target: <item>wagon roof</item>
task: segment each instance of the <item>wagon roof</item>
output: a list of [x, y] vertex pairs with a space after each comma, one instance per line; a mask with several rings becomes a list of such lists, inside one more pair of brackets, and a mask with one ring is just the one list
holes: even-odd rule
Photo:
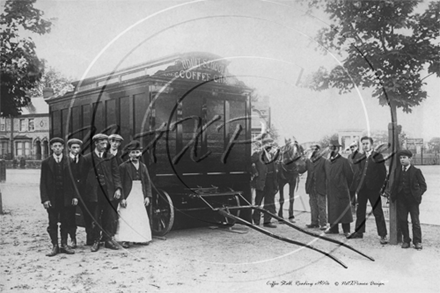
[[235, 76], [230, 75], [227, 69], [230, 61], [215, 54], [204, 52], [189, 52], [170, 55], [133, 66], [117, 70], [104, 74], [76, 81], [71, 84], [75, 87], [76, 93], [99, 88], [105, 85], [115, 84], [132, 80], [144, 77], [163, 79], [179, 79], [179, 73], [181, 78], [195, 82], [199, 82], [207, 78], [221, 80], [221, 85], [238, 87], [246, 91], [251, 90], [243, 82], [238, 80]]

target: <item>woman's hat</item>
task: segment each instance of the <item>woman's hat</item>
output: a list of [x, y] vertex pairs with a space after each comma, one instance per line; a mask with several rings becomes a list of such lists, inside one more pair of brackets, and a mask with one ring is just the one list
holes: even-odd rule
[[124, 147], [123, 151], [127, 153], [134, 150], [142, 150], [141, 143], [139, 141], [135, 140], [132, 141]]

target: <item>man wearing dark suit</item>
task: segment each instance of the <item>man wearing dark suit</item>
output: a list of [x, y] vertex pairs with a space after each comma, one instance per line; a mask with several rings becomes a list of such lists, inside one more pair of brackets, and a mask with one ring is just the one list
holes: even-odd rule
[[422, 171], [411, 164], [412, 153], [408, 150], [403, 150], [399, 153], [399, 157], [402, 167], [396, 170], [396, 175], [391, 194], [391, 199], [393, 202], [397, 200], [397, 209], [398, 221], [403, 238], [402, 248], [409, 248], [411, 240], [409, 236], [408, 223], [408, 213], [410, 214], [411, 218], [414, 245], [417, 250], [422, 250], [422, 235], [419, 217], [419, 206], [422, 199], [422, 195], [427, 191], [427, 186]]
[[92, 139], [95, 145], [95, 150], [85, 156], [87, 175], [86, 192], [85, 192], [87, 204], [90, 208], [92, 216], [91, 234], [90, 238], [94, 240], [90, 251], [95, 252], [99, 250], [99, 244], [101, 237], [101, 226], [102, 228], [102, 238], [105, 243], [105, 248], [115, 249], [119, 249], [118, 245], [114, 239], [116, 231], [117, 219], [117, 208], [121, 195], [121, 189], [122, 189], [117, 162], [115, 157], [106, 152], [108, 141], [108, 136], [104, 134], [96, 134]]
[[310, 197], [309, 201], [311, 212], [311, 223], [305, 226], [309, 228], [319, 228], [322, 230], [326, 230], [327, 222], [327, 214], [326, 210], [327, 206], [326, 174], [325, 165], [326, 161], [322, 156], [320, 152], [320, 146], [314, 143], [311, 147], [312, 153], [311, 158], [306, 161], [307, 173], [307, 177], [305, 186], [306, 192]]
[[373, 214], [375, 218], [378, 235], [380, 236], [380, 244], [387, 244], [387, 231], [385, 219], [382, 207], [380, 192], [384, 184], [386, 177], [386, 169], [383, 156], [379, 153], [375, 152], [372, 147], [373, 143], [373, 139], [367, 136], [363, 136], [361, 141], [364, 152], [358, 159], [354, 161], [354, 165], [359, 164], [360, 176], [361, 174], [360, 182], [358, 188], [358, 205], [356, 213], [357, 218], [356, 221], [355, 232], [347, 237], [348, 239], [359, 238], [363, 238], [363, 233], [365, 233], [367, 200], [373, 208]]
[[353, 162], [357, 160], [357, 157], [361, 155], [358, 151], [358, 145], [357, 141], [353, 141], [350, 145], [349, 148], [351, 152], [347, 158], [353, 170], [354, 174], [354, 178], [352, 183], [350, 186], [350, 197], [351, 201], [352, 213], [355, 214], [356, 210], [357, 201], [356, 194], [359, 183], [361, 177], [359, 173], [360, 172], [359, 167], [360, 164], [354, 164]]
[[[74, 252], [71, 248], [67, 246], [67, 242], [68, 230], [72, 224], [69, 221], [69, 207], [75, 206], [77, 203], [77, 198], [65, 192], [64, 179], [65, 173], [66, 159], [63, 155], [64, 145], [64, 140], [60, 138], [56, 137], [50, 140], [50, 145], [53, 155], [43, 160], [41, 167], [40, 190], [41, 201], [48, 213], [49, 223], [47, 230], [51, 239], [52, 245], [52, 251], [46, 255], [51, 257], [60, 252], [68, 254], [73, 254]], [[61, 246], [58, 245], [58, 222], [61, 223], [60, 229], [61, 241]]]
[[[78, 206], [81, 208], [85, 224], [87, 234], [89, 234], [89, 230], [91, 225], [91, 218], [89, 212], [85, 206], [85, 202], [83, 198], [86, 180], [84, 157], [80, 154], [82, 141], [74, 138], [67, 141], [68, 153], [66, 160], [67, 167], [65, 169], [65, 174], [64, 178], [65, 182], [65, 193], [70, 197], [78, 199]], [[76, 221], [76, 210], [77, 206], [69, 207], [69, 223], [71, 223], [71, 227], [69, 229], [69, 233], [71, 240], [71, 248], [77, 248], [76, 232], [77, 228]], [[91, 245], [89, 238], [86, 244]]]
[[[260, 206], [264, 198], [264, 208], [270, 212], [275, 214], [276, 212], [274, 198], [278, 188], [277, 185], [277, 179], [275, 165], [274, 163], [275, 157], [271, 152], [273, 140], [270, 138], [265, 138], [263, 141], [263, 148], [253, 154], [252, 153], [251, 161], [254, 165], [257, 171], [255, 180], [256, 190], [255, 205]], [[264, 214], [264, 227], [276, 228], [276, 225], [272, 224], [270, 215]], [[256, 225], [260, 224], [261, 213], [258, 211], [254, 211], [253, 216], [253, 220]]]

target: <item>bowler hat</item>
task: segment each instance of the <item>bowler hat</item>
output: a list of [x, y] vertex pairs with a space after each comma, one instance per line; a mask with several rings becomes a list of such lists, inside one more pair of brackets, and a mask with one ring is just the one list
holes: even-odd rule
[[129, 152], [135, 150], [142, 150], [142, 148], [140, 142], [136, 140], [134, 140], [132, 141], [124, 147], [123, 151], [125, 152]]
[[51, 139], [50, 140], [49, 144], [52, 145], [54, 143], [60, 143], [64, 145], [65, 145], [65, 141], [61, 138], [59, 137], [55, 137]]
[[107, 138], [110, 140], [118, 140], [122, 141], [124, 140], [122, 136], [118, 134], [112, 134]]
[[329, 145], [340, 147], [342, 146], [337, 139], [331, 139], [329, 143]]
[[71, 140], [70, 138], [67, 142], [68, 147], [69, 147], [74, 144], [82, 145], [83, 142], [79, 139], [73, 138]]
[[108, 136], [102, 133], [97, 133], [99, 134], [94, 135], [92, 139], [93, 141], [104, 140], [108, 140]]
[[405, 150], [401, 150], [398, 154], [400, 156], [406, 156], [410, 158], [413, 156], [412, 152], [410, 150], [404, 149]]

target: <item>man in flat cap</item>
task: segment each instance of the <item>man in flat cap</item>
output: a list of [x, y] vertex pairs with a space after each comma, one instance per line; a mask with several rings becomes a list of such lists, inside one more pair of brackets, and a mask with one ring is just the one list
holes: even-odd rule
[[123, 162], [122, 155], [122, 154], [119, 150], [123, 140], [123, 138], [121, 135], [117, 134], [112, 134], [108, 136], [110, 147], [109, 152], [116, 158], [118, 166]]
[[[278, 190], [276, 171], [274, 161], [276, 159], [271, 151], [273, 144], [273, 140], [269, 137], [267, 137], [262, 140], [262, 148], [254, 153], [251, 158], [251, 161], [254, 165], [257, 171], [257, 175], [255, 179], [256, 191], [255, 206], [260, 206], [264, 198], [264, 208], [270, 212], [275, 214], [276, 212], [274, 198]], [[271, 221], [271, 216], [264, 214], [264, 227], [275, 228], [277, 227]], [[261, 213], [258, 211], [254, 211], [253, 216], [253, 220], [256, 225], [260, 224]]]
[[354, 220], [351, 211], [350, 193], [349, 188], [353, 179], [353, 172], [348, 160], [340, 155], [340, 150], [341, 146], [338, 140], [331, 140], [329, 144], [329, 148], [331, 151], [330, 158], [326, 165], [327, 188], [328, 202], [328, 221], [331, 227], [324, 233], [331, 234], [339, 234], [338, 225], [341, 224], [345, 236], [349, 236], [350, 230], [350, 223]]
[[101, 237], [101, 226], [102, 228], [102, 238], [105, 243], [105, 248], [115, 249], [119, 249], [118, 245], [114, 239], [116, 231], [117, 217], [117, 209], [118, 203], [121, 197], [121, 192], [122, 188], [120, 178], [117, 162], [115, 157], [106, 151], [108, 144], [108, 136], [101, 133], [96, 135], [92, 138], [95, 148], [93, 151], [85, 156], [87, 174], [86, 193], [88, 204], [90, 206], [92, 218], [91, 234], [90, 238], [94, 240], [91, 249], [92, 253], [98, 251]]
[[[52, 251], [46, 255], [51, 257], [61, 252], [68, 254], [72, 254], [75, 252], [67, 245], [68, 229], [72, 226], [69, 222], [69, 209], [77, 203], [76, 198], [65, 192], [65, 173], [64, 171], [66, 159], [63, 155], [64, 145], [64, 140], [58, 137], [50, 139], [50, 147], [54, 154], [42, 161], [41, 169], [40, 190], [41, 201], [48, 213], [49, 223], [47, 230], [49, 234], [52, 244]], [[61, 247], [58, 243], [58, 221], [60, 223]]]
[[382, 207], [380, 192], [385, 183], [386, 173], [385, 161], [382, 155], [373, 150], [373, 139], [367, 135], [361, 138], [362, 147], [364, 154], [355, 160], [353, 164], [358, 164], [361, 178], [357, 188], [358, 202], [356, 213], [356, 221], [355, 232], [347, 238], [349, 239], [356, 238], [363, 238], [363, 234], [365, 233], [367, 201], [369, 201], [372, 208], [375, 219], [377, 231], [380, 238], [380, 243], [384, 244], [388, 243], [387, 236], [387, 231], [385, 219]]
[[[75, 202], [81, 208], [85, 224], [87, 235], [90, 235], [91, 219], [90, 214], [85, 205], [84, 194], [86, 179], [84, 158], [81, 154], [82, 141], [75, 138], [67, 140], [68, 154], [66, 160], [67, 165], [65, 169], [65, 191], [68, 196], [73, 198]], [[71, 223], [71, 227], [69, 229], [69, 233], [71, 240], [71, 248], [77, 248], [76, 232], [77, 228], [76, 221], [76, 204], [69, 208], [69, 223]], [[87, 242], [91, 245], [91, 240], [87, 238]]]
[[419, 206], [422, 200], [422, 195], [427, 191], [427, 185], [421, 170], [411, 164], [412, 158], [412, 153], [408, 150], [403, 150], [398, 153], [402, 168], [397, 169], [395, 178], [391, 193], [391, 199], [393, 202], [397, 200], [397, 207], [398, 223], [403, 236], [403, 242], [401, 247], [405, 249], [410, 247], [411, 238], [409, 237], [408, 220], [408, 212], [411, 217], [413, 242], [414, 246], [417, 250], [422, 250], [422, 235], [419, 217]]

